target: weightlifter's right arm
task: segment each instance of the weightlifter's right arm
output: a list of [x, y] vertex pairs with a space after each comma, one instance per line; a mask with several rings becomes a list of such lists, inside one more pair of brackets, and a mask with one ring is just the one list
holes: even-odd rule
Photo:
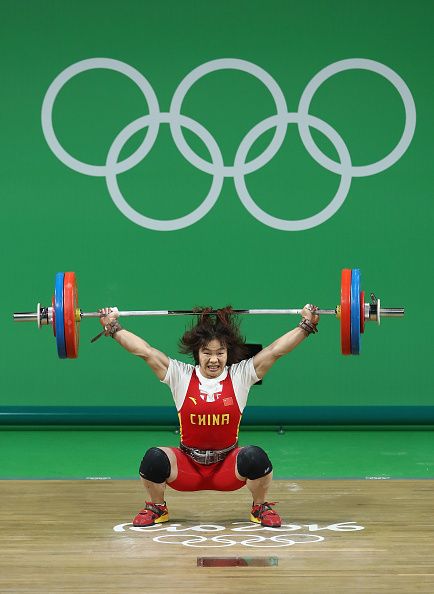
[[112, 335], [114, 339], [125, 349], [132, 354], [142, 358], [149, 366], [158, 378], [158, 379], [163, 380], [167, 373], [169, 365], [169, 359], [167, 355], [148, 344], [145, 340], [123, 328], [118, 330], [113, 335], [110, 330], [117, 328], [119, 313], [117, 307], [114, 308], [104, 308], [98, 311], [104, 315], [100, 318], [100, 322], [104, 328], [106, 336]]

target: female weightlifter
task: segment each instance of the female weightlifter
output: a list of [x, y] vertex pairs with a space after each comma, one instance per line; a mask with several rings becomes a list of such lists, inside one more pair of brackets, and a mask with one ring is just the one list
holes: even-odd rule
[[246, 347], [231, 307], [217, 310], [216, 314], [210, 314], [211, 308], [199, 310], [197, 323], [185, 332], [180, 341], [180, 353], [193, 355], [195, 366], [172, 359], [120, 325], [117, 308], [104, 308], [99, 310], [106, 337], [110, 336], [129, 352], [141, 358], [147, 363], [159, 380], [168, 385], [171, 390], [178, 413], [180, 425], [180, 448], [152, 447], [146, 452], [140, 465], [140, 474], [150, 499], [133, 520], [133, 525], [143, 527], [168, 521], [169, 515], [164, 496], [167, 485], [176, 490], [183, 491], [215, 490], [220, 491], [234, 491], [246, 485], [253, 497], [250, 520], [268, 527], [281, 527], [281, 518], [266, 499], [272, 478], [272, 464], [264, 450], [257, 446], [238, 447], [238, 433], [242, 414], [247, 402], [250, 387], [264, 376], [279, 358], [290, 352], [308, 336], [316, 332], [319, 319], [316, 306], [306, 305], [301, 312], [302, 318], [298, 326], [282, 336], [251, 358], [246, 360]]

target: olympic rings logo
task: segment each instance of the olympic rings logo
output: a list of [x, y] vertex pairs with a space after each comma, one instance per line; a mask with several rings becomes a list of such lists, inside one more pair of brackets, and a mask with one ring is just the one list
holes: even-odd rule
[[220, 535], [212, 537], [207, 537], [200, 535], [192, 535], [187, 539], [181, 535], [163, 535], [152, 539], [156, 542], [170, 544], [181, 544], [188, 547], [211, 548], [222, 548], [237, 545], [258, 548], [280, 548], [290, 546], [297, 544], [303, 544], [323, 541], [324, 537], [317, 535], [298, 534], [291, 537], [287, 534], [266, 537], [258, 535], [250, 535], [235, 539], [233, 535]]
[[[172, 524], [165, 526], [158, 524], [147, 527], [134, 527], [131, 523], [119, 524], [112, 529], [116, 532], [124, 532], [128, 530], [152, 535], [152, 541], [162, 544], [176, 544], [189, 547], [210, 548], [224, 548], [236, 545], [258, 548], [279, 548], [302, 544], [320, 542], [326, 540], [322, 535], [308, 533], [315, 531], [349, 532], [364, 530], [363, 526], [358, 525], [354, 522], [341, 522], [320, 528], [317, 524], [306, 525], [284, 524], [280, 528], [264, 527], [247, 522], [233, 522], [230, 528], [215, 524], [204, 524], [183, 528], [181, 524]], [[298, 532], [307, 528], [307, 534]], [[214, 533], [219, 533], [215, 536], [210, 535]], [[156, 537], [154, 533], [160, 533]]]
[[[85, 175], [105, 177], [109, 193], [117, 208], [131, 221], [145, 228], [161, 231], [171, 231], [185, 228], [199, 221], [212, 209], [219, 197], [225, 177], [233, 179], [239, 198], [247, 210], [258, 220], [269, 227], [286, 231], [299, 231], [315, 227], [325, 222], [337, 212], [347, 197], [353, 177], [364, 177], [382, 172], [398, 161], [411, 143], [416, 126], [416, 111], [412, 94], [403, 79], [389, 67], [374, 60], [352, 58], [333, 63], [319, 71], [306, 86], [301, 96], [297, 112], [289, 112], [282, 91], [270, 74], [252, 62], [231, 58], [209, 61], [192, 70], [181, 82], [173, 95], [169, 112], [161, 112], [155, 92], [146, 78], [138, 71], [124, 62], [106, 58], [91, 58], [73, 64], [60, 73], [49, 86], [42, 104], [42, 129], [48, 145], [60, 161], [70, 168]], [[64, 149], [58, 140], [53, 127], [52, 112], [57, 95], [66, 83], [78, 74], [93, 69], [109, 69], [123, 74], [136, 83], [146, 100], [149, 113], [128, 124], [115, 138], [108, 152], [105, 165], [93, 165], [77, 160]], [[336, 130], [324, 121], [308, 112], [313, 96], [322, 84], [333, 75], [350, 69], [361, 69], [371, 71], [385, 77], [400, 94], [405, 110], [405, 124], [400, 140], [387, 156], [367, 165], [353, 166], [346, 144]], [[183, 101], [190, 88], [205, 75], [225, 68], [242, 71], [256, 77], [269, 91], [274, 101], [277, 113], [256, 124], [243, 138], [237, 150], [233, 165], [225, 165], [219, 146], [208, 130], [195, 120], [181, 113]], [[200, 205], [187, 215], [172, 220], [163, 220], [147, 217], [133, 208], [124, 197], [119, 187], [117, 176], [135, 166], [146, 157], [154, 145], [161, 124], [169, 124], [174, 142], [185, 159], [196, 168], [212, 176], [211, 186], [207, 195]], [[324, 168], [341, 176], [338, 189], [328, 205], [315, 215], [303, 219], [287, 220], [272, 216], [257, 205], [251, 196], [246, 184], [245, 176], [262, 168], [276, 155], [285, 138], [288, 124], [296, 124], [304, 146], [313, 159]], [[339, 158], [338, 163], [326, 156], [314, 142], [309, 128], [315, 128], [325, 135], [335, 148]], [[183, 135], [183, 128], [189, 129], [201, 139], [211, 156], [211, 162], [204, 160], [190, 148]], [[274, 137], [262, 154], [248, 162], [247, 154], [254, 143], [263, 133], [275, 127]], [[118, 160], [122, 149], [135, 132], [148, 128], [146, 136], [135, 152], [123, 160]]]

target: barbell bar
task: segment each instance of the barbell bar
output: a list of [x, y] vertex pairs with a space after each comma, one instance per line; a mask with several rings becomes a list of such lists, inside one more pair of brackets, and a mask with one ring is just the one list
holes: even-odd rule
[[[78, 302], [78, 290], [75, 272], [58, 272], [55, 277], [55, 288], [51, 306], [43, 307], [38, 302], [36, 312], [14, 312], [13, 319], [17, 322], [36, 322], [39, 329], [45, 325], [51, 325], [56, 339], [58, 358], [78, 358], [79, 330], [82, 318], [101, 318], [100, 312], [85, 312], [80, 309]], [[341, 351], [343, 355], [360, 354], [360, 339], [367, 321], [376, 321], [379, 326], [382, 317], [404, 317], [404, 308], [382, 308], [380, 299], [371, 293], [371, 303], [364, 303], [365, 292], [360, 290], [360, 281], [361, 275], [359, 269], [343, 269], [341, 275], [341, 303], [333, 309], [317, 309], [318, 315], [334, 315], [341, 321]], [[120, 317], [201, 315], [197, 310], [128, 310], [119, 312]], [[232, 311], [235, 315], [300, 315], [302, 308], [293, 309], [239, 309]], [[218, 310], [210, 310], [209, 314], [215, 314]]]

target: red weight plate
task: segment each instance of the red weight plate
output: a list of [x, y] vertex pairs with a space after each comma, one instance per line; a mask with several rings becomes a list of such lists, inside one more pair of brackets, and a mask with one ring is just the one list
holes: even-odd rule
[[341, 275], [341, 320], [340, 318], [341, 326], [341, 351], [343, 355], [351, 355], [351, 269], [343, 269]]
[[56, 337], [55, 317], [55, 298], [53, 294], [52, 299], [52, 325], [54, 337]]
[[78, 309], [78, 292], [75, 274], [74, 272], [65, 272], [64, 279], [64, 327], [67, 358], [78, 358], [79, 336], [79, 323], [76, 319], [76, 313]]
[[364, 314], [365, 316], [364, 308], [364, 304], [365, 292], [361, 290], [360, 295], [360, 332], [364, 334], [365, 323], [365, 319]]

